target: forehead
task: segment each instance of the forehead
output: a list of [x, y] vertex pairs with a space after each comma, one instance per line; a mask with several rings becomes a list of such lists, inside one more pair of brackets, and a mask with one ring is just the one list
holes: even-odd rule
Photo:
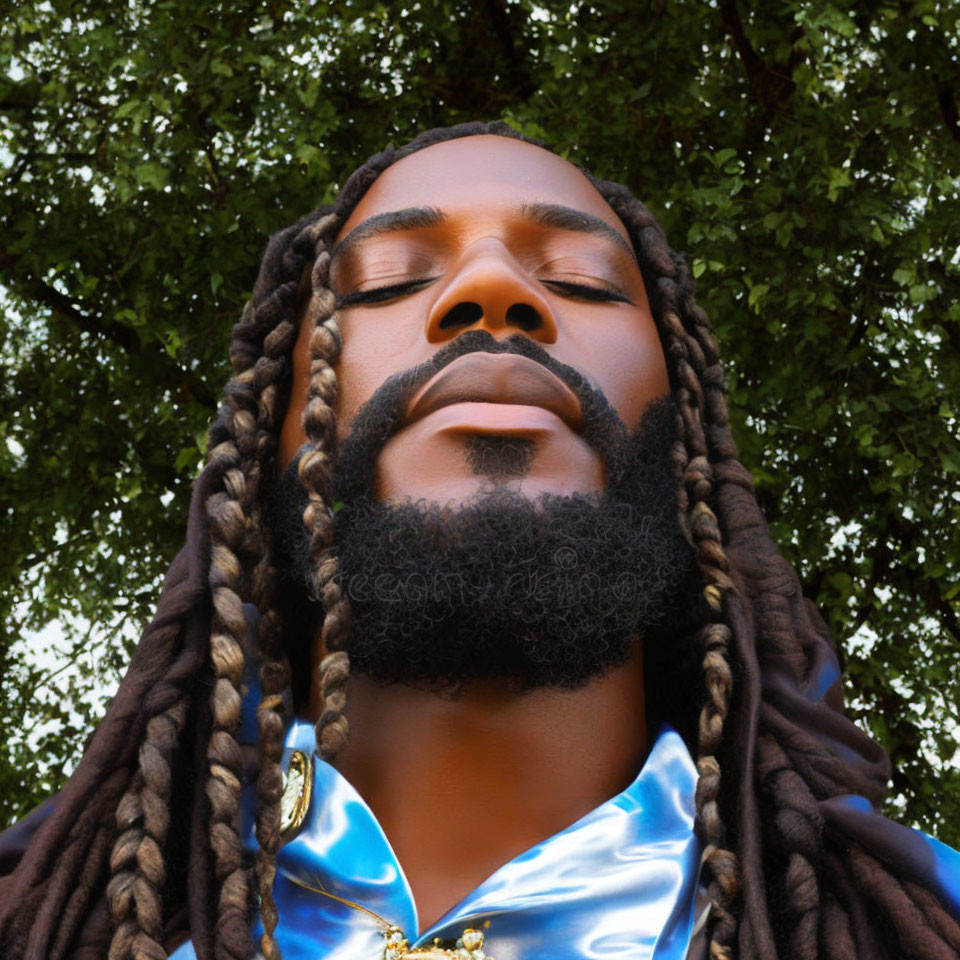
[[629, 241], [625, 228], [612, 209], [581, 171], [565, 160], [533, 144], [496, 135], [479, 135], [438, 143], [401, 159], [383, 172], [368, 190], [339, 231], [338, 240], [343, 238], [357, 225], [375, 215], [415, 207], [437, 207], [449, 215], [480, 216], [505, 210], [516, 211], [522, 204], [541, 202], [571, 207], [602, 219]]

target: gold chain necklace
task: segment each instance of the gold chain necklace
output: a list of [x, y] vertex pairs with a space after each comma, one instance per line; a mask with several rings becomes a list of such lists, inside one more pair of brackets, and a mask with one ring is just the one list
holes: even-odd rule
[[[382, 927], [385, 939], [382, 960], [468, 960], [495, 960], [483, 951], [484, 933], [468, 927], [452, 948], [443, 948], [441, 938], [436, 938], [431, 945], [411, 948], [401, 929], [391, 925], [359, 904], [339, 898], [325, 891], [306, 884], [294, 878], [294, 883], [368, 914]], [[300, 750], [294, 750], [290, 757], [287, 768], [283, 775], [283, 792], [281, 800], [281, 836], [285, 842], [291, 839], [303, 825], [310, 805], [313, 770], [312, 758]]]
[[441, 938], [434, 939], [433, 945], [411, 948], [401, 929], [392, 925], [385, 932], [386, 941], [383, 954], [383, 960], [495, 960], [482, 950], [484, 934], [480, 931], [473, 929], [465, 929], [462, 935], [456, 942], [453, 948], [443, 948]]

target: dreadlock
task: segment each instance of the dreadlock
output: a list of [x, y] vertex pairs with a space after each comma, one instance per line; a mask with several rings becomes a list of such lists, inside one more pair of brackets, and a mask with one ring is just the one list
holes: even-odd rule
[[[274, 935], [278, 920], [272, 889], [280, 840], [281, 754], [290, 669], [283, 645], [270, 545], [261, 512], [262, 484], [276, 472], [277, 437], [289, 397], [299, 316], [310, 325], [311, 374], [303, 423], [308, 443], [298, 469], [308, 500], [304, 515], [315, 578], [310, 590], [323, 609], [320, 683], [324, 706], [316, 727], [318, 753], [333, 760], [349, 736], [344, 710], [351, 611], [338, 585], [332, 539], [331, 480], [335, 445], [336, 361], [341, 341], [328, 280], [332, 239], [371, 184], [391, 163], [438, 142], [482, 133], [525, 139], [504, 123], [474, 123], [427, 132], [403, 147], [378, 153], [351, 176], [337, 199], [271, 239], [251, 301], [234, 328], [230, 354], [234, 371], [210, 434], [206, 466], [195, 484], [186, 545], [169, 570], [156, 615], [139, 643], [127, 675], [79, 765], [12, 875], [0, 882], [0, 938], [11, 960], [103, 956], [104, 910], [113, 916], [109, 960], [165, 959], [169, 932], [187, 925], [199, 960], [242, 960], [252, 954], [249, 913], [258, 908], [264, 929], [257, 951], [269, 960], [281, 957]], [[697, 637], [704, 695], [696, 737], [696, 828], [704, 844], [703, 869], [712, 904], [709, 934], [711, 960], [939, 958], [960, 958], [960, 925], [932, 894], [876, 856], [830, 815], [830, 799], [854, 792], [879, 803], [888, 773], [887, 756], [841, 714], [836, 697], [814, 700], [799, 694], [830, 647], [825, 628], [767, 533], [748, 471], [739, 463], [729, 425], [722, 368], [708, 319], [695, 302], [692, 278], [648, 210], [620, 185], [590, 178], [631, 236], [665, 351], [678, 416], [671, 457], [678, 475], [681, 521], [696, 551], [704, 615]], [[252, 872], [244, 865], [238, 829], [241, 787], [246, 761], [235, 736], [240, 716], [247, 633], [243, 604], [256, 605], [259, 681], [256, 833], [259, 849]], [[863, 762], [850, 763], [843, 747], [857, 751]]]

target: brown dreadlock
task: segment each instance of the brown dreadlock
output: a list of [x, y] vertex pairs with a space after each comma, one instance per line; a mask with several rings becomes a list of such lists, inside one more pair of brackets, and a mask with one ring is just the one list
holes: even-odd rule
[[[322, 714], [316, 728], [320, 756], [332, 760], [346, 742], [345, 697], [350, 612], [337, 584], [332, 541], [331, 482], [340, 337], [327, 280], [333, 237], [373, 181], [393, 162], [434, 143], [470, 135], [520, 136], [504, 124], [465, 124], [425, 133], [404, 147], [376, 155], [351, 176], [334, 205], [322, 208], [271, 239], [252, 298], [234, 329], [230, 355], [235, 371], [210, 434], [208, 461], [195, 487], [186, 546], [170, 568], [155, 618], [141, 639], [126, 677], [79, 765], [11, 875], [0, 882], [0, 942], [10, 960], [102, 957], [108, 941], [110, 960], [166, 958], [168, 938], [188, 928], [199, 960], [240, 960], [253, 954], [248, 919], [256, 901], [265, 930], [258, 949], [269, 960], [279, 957], [272, 886], [280, 841], [281, 749], [290, 669], [285, 655], [260, 494], [264, 479], [274, 473], [277, 437], [289, 397], [298, 316], [311, 325], [311, 372], [304, 424], [309, 446], [298, 467], [309, 500], [304, 516], [316, 578], [312, 590], [323, 606]], [[678, 472], [683, 521], [696, 550], [706, 617], [698, 635], [705, 695], [697, 735], [697, 829], [704, 843], [703, 865], [712, 903], [709, 952], [713, 960], [929, 958], [960, 958], [960, 925], [928, 890], [890, 868], [830, 814], [829, 798], [856, 792], [876, 804], [882, 797], [888, 765], [884, 753], [844, 718], [834, 697], [815, 701], [797, 695], [828, 648], [825, 630], [767, 533], [748, 473], [738, 461], [729, 426], [719, 357], [708, 320], [696, 303], [689, 273], [646, 208], [621, 185], [592, 180], [630, 233], [663, 342], [678, 412], [677, 439], [670, 454]], [[252, 877], [243, 861], [237, 825], [245, 760], [237, 739], [247, 626], [242, 604], [256, 604], [260, 689], [256, 828], [259, 850]]]

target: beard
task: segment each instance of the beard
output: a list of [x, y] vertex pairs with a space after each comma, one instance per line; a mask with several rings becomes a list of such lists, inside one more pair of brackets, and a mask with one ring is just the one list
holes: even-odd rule
[[[636, 432], [628, 432], [606, 399], [577, 372], [558, 362], [525, 336], [498, 341], [483, 331], [464, 333], [425, 364], [387, 381], [361, 409], [338, 455], [334, 478], [334, 543], [339, 562], [338, 583], [350, 602], [354, 628], [347, 648], [353, 670], [383, 684], [401, 683], [449, 692], [474, 681], [498, 681], [518, 690], [546, 687], [574, 689], [625, 663], [639, 639], [659, 657], [687, 631], [696, 595], [696, 563], [677, 519], [677, 480], [668, 454], [676, 433], [676, 409], [668, 397], [650, 403]], [[454, 507], [430, 503], [383, 503], [375, 497], [376, 460], [380, 450], [397, 428], [415, 390], [445, 364], [473, 350], [520, 353], [545, 365], [578, 395], [584, 412], [583, 436], [602, 456], [608, 484], [601, 494], [542, 495], [532, 500], [508, 488], [504, 482], [523, 475], [533, 451], [510, 438], [466, 446], [467, 463], [489, 481], [476, 496]], [[276, 487], [269, 516], [293, 590], [312, 580], [301, 517], [306, 498], [297, 478], [295, 459]], [[322, 616], [318, 603], [302, 602], [300, 618], [316, 628]]]

